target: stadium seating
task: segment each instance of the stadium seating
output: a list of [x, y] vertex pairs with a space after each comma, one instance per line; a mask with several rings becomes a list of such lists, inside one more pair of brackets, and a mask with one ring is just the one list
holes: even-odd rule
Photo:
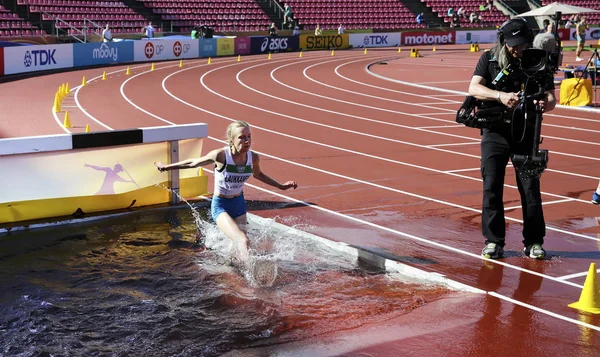
[[261, 30], [265, 31], [271, 22], [268, 16], [262, 9], [255, 0], [213, 0], [209, 1], [203, 0], [137, 0], [153, 11], [153, 13], [161, 16], [164, 21], [172, 21], [174, 27], [178, 28], [183, 32], [190, 32], [194, 26], [205, 25], [212, 27], [216, 32], [239, 31], [257, 31]]
[[416, 23], [416, 16], [398, 0], [286, 0], [284, 3], [291, 6], [295, 19], [306, 29], [314, 29], [318, 23], [322, 29], [337, 29], [341, 23], [347, 29], [364, 29], [373, 28], [394, 30], [395, 29], [406, 29], [425, 28], [426, 25]]
[[35, 27], [28, 21], [19, 17], [17, 14], [13, 13], [2, 5], [0, 5], [0, 37], [14, 37], [31, 36], [42, 35], [43, 31]]
[[[455, 12], [462, 7], [465, 13], [466, 17], [459, 17], [459, 21], [460, 27], [467, 27], [471, 28], [482, 27], [495, 27], [500, 25], [511, 17], [505, 15], [493, 5], [491, 10], [483, 11], [479, 10], [480, 5], [484, 4], [486, 0], [420, 0], [423, 2], [441, 17], [449, 26], [452, 17], [446, 13], [451, 6]], [[474, 12], [476, 12], [480, 15], [481, 21], [479, 22], [471, 23], [469, 19], [469, 15]]]
[[57, 18], [62, 21], [55, 21], [55, 27], [64, 31], [70, 34], [79, 34], [79, 31], [71, 29], [71, 26], [81, 30], [85, 25], [88, 33], [98, 32], [100, 29], [91, 24], [84, 21], [86, 19], [91, 21], [99, 27], [103, 27], [108, 23], [113, 34], [126, 33], [141, 33], [143, 27], [147, 25], [148, 21], [142, 15], [138, 14], [119, 0], [106, 0], [100, 1], [78, 0], [17, 0], [18, 5], [26, 5], [31, 13], [41, 13], [42, 20], [47, 21], [53, 21]]

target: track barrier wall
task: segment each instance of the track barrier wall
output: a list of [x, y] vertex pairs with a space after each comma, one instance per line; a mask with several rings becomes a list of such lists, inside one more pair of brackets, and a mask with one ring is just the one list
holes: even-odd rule
[[208, 193], [208, 180], [201, 169], [159, 172], [153, 163], [158, 161], [168, 163], [201, 155], [203, 140], [208, 134], [207, 124], [188, 124], [184, 125], [145, 128], [129, 130], [0, 139], [0, 165], [11, 170], [4, 170], [0, 178], [0, 185], [5, 188], [0, 193], [0, 224], [5, 224], [66, 216], [72, 216], [166, 203], [178, 203], [179, 199], [176, 194], [156, 185], [170, 188], [184, 198], [196, 197]]
[[[0, 75], [8, 75], [29, 72], [97, 65], [202, 58], [222, 56], [246, 55], [304, 50], [323, 50], [357, 48], [386, 47], [451, 44], [476, 44], [492, 43], [496, 41], [497, 30], [482, 30], [466, 29], [457, 31], [437, 30], [384, 33], [363, 33], [336, 35], [265, 36], [213, 38], [209, 39], [161, 39], [98, 43], [11, 46], [0, 49]], [[558, 32], [564, 41], [574, 37], [574, 29], [562, 29]], [[600, 37], [600, 28], [593, 28], [588, 31], [588, 38], [594, 40]]]

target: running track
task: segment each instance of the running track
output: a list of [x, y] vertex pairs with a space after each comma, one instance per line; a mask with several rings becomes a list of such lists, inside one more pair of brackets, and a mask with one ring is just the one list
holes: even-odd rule
[[[225, 128], [233, 120], [248, 120], [253, 127], [253, 149], [262, 154], [264, 171], [280, 181], [298, 180], [298, 190], [275, 192], [254, 180], [246, 192], [247, 199], [281, 202], [280, 209], [267, 209], [251, 212], [264, 217], [278, 217], [279, 221], [336, 241], [341, 241], [391, 255], [404, 262], [488, 292], [483, 304], [471, 307], [481, 318], [465, 337], [459, 327], [451, 334], [458, 345], [451, 348], [460, 355], [479, 355], [492, 351], [497, 355], [553, 355], [570, 356], [593, 355], [600, 347], [600, 316], [581, 314], [566, 305], [578, 300], [590, 263], [600, 261], [600, 209], [588, 202], [600, 176], [599, 149], [600, 115], [596, 112], [559, 108], [544, 115], [542, 148], [550, 150], [549, 167], [541, 177], [547, 232], [545, 247], [553, 257], [545, 262], [521, 257], [521, 208], [512, 168], [508, 168], [505, 190], [507, 225], [506, 259], [486, 262], [479, 255], [483, 242], [480, 232], [481, 182], [479, 175], [479, 132], [454, 123], [455, 111], [462, 102], [479, 53], [440, 47], [436, 52], [422, 50], [423, 58], [415, 59], [395, 50], [360, 51], [308, 52], [300, 59], [296, 53], [243, 57], [240, 63], [234, 58], [216, 58], [209, 66], [204, 59], [186, 61], [181, 69], [178, 62], [156, 63], [156, 71], [150, 71], [150, 64], [133, 64], [130, 77], [125, 75], [125, 67], [107, 67], [108, 81], [100, 80], [104, 68], [56, 74], [2, 84], [0, 137], [82, 132], [88, 123], [93, 131], [203, 122], [209, 125], [209, 139], [205, 140], [203, 152], [222, 146]], [[69, 111], [74, 128], [65, 129], [61, 127], [63, 113], [54, 114], [51, 110], [53, 96], [60, 84], [68, 81], [72, 89], [62, 108]], [[90, 83], [85, 87], [77, 86], [84, 74]], [[380, 61], [385, 63], [372, 66], [369, 73], [365, 66]], [[310, 206], [287, 205], [296, 202], [307, 202]]]

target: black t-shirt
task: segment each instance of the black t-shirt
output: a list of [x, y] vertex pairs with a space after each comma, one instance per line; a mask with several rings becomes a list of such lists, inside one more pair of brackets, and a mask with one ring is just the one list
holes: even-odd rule
[[[495, 87], [492, 83], [501, 71], [502, 70], [493, 55], [492, 51], [488, 51], [483, 53], [478, 62], [473, 75], [477, 75], [483, 77], [486, 81], [485, 86], [488, 88], [505, 92], [519, 92], [522, 88], [522, 84], [526, 85], [525, 93], [530, 94], [535, 94], [538, 90], [537, 86], [534, 80], [528, 78], [519, 68], [519, 62], [516, 60], [512, 60], [510, 64], [511, 70], [509, 75], [505, 78], [501, 87]], [[542, 80], [544, 88], [544, 91], [555, 89], [553, 74], [549, 73], [545, 73]]]

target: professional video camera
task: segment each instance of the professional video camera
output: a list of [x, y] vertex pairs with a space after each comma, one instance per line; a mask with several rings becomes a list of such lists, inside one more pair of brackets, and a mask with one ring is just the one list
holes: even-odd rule
[[[528, 78], [528, 90], [521, 92], [519, 104], [512, 110], [504, 106], [500, 106], [496, 103], [487, 103], [468, 96], [457, 112], [456, 122], [469, 127], [480, 128], [490, 128], [505, 123], [514, 123], [513, 118], [520, 117], [525, 118], [525, 126], [528, 119], [528, 113], [535, 113], [534, 132], [532, 150], [531, 155], [513, 155], [512, 162], [520, 168], [519, 174], [530, 177], [539, 177], [547, 167], [548, 157], [548, 150], [539, 150], [542, 115], [542, 111], [538, 101], [546, 98], [545, 90], [547, 81], [551, 79], [558, 70], [562, 62], [562, 49], [556, 25], [554, 34], [545, 33], [535, 36], [532, 48], [523, 51], [518, 70]], [[516, 69], [509, 66], [497, 75], [492, 84], [500, 90]], [[562, 13], [556, 12], [556, 21], [560, 19]], [[537, 89], [533, 94], [531, 88]], [[530, 109], [533, 105], [534, 109]]]
[[[553, 81], [554, 74], [557, 72], [562, 62], [562, 49], [555, 25], [555, 30], [554, 34], [545, 33], [537, 35], [533, 42], [533, 48], [524, 50], [521, 59], [521, 70], [529, 79], [533, 81], [538, 90], [534, 93], [522, 93], [520, 102], [516, 109], [522, 112], [527, 123], [529, 113], [535, 113], [534, 129], [532, 150], [530, 155], [513, 155], [512, 160], [513, 164], [519, 168], [518, 173], [524, 177], [534, 177], [539, 178], [546, 168], [549, 159], [547, 150], [540, 150], [539, 147], [542, 141], [541, 136], [542, 109], [539, 104], [540, 100], [547, 99], [546, 90], [546, 84], [548, 80]], [[560, 19], [561, 13], [557, 12], [555, 16], [557, 24]], [[532, 106], [535, 107], [533, 111], [527, 109]]]

